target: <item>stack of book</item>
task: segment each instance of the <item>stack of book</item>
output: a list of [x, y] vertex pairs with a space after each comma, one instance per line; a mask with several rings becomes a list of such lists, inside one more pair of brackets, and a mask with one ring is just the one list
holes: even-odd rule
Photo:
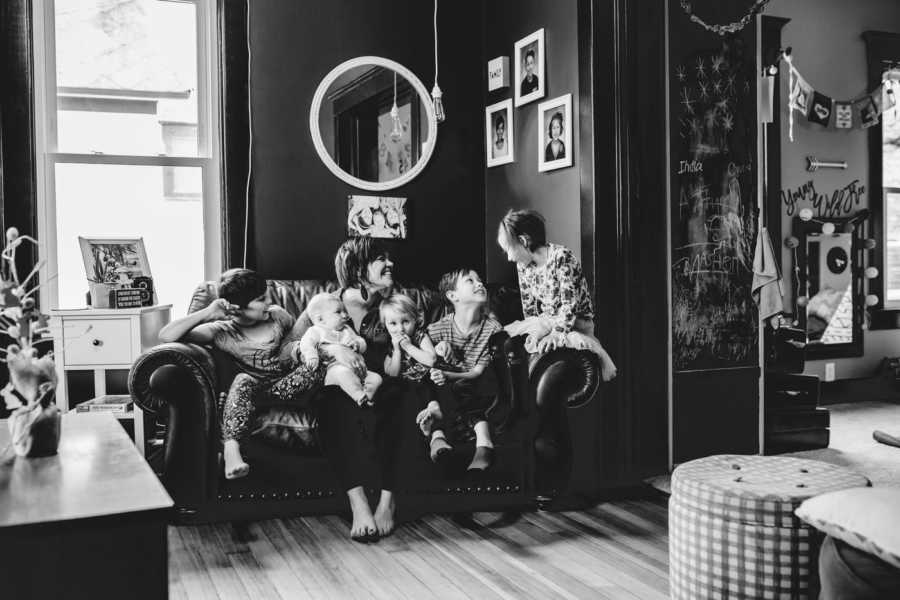
[[109, 412], [115, 414], [124, 414], [133, 411], [133, 401], [131, 395], [104, 395], [81, 403], [76, 406], [76, 412], [80, 413], [87, 412]]

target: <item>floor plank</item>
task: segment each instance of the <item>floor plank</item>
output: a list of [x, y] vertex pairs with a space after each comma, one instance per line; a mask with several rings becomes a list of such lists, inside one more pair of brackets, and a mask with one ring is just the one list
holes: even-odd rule
[[472, 515], [430, 515], [399, 526], [395, 534], [372, 545], [350, 542], [348, 520], [333, 516], [308, 516], [243, 523], [170, 527], [170, 597], [187, 600], [245, 598], [256, 600], [339, 598], [366, 599], [447, 598], [455, 600], [518, 600], [524, 598], [546, 598], [627, 600], [668, 597], [667, 513], [664, 500], [655, 499], [606, 502], [581, 512], [476, 513]]

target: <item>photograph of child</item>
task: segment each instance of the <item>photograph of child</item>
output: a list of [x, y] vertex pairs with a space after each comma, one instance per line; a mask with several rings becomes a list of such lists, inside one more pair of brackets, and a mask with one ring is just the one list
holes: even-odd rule
[[512, 101], [508, 99], [487, 107], [485, 112], [486, 146], [487, 166], [490, 167], [514, 162], [513, 128], [512, 123]]
[[538, 133], [540, 137], [539, 152], [539, 171], [546, 171], [572, 165], [572, 152], [571, 93], [567, 95], [539, 104], [539, 120]]
[[540, 98], [545, 95], [545, 79], [544, 30], [541, 29], [516, 42], [513, 57], [515, 68], [514, 79], [515, 105], [519, 106]]

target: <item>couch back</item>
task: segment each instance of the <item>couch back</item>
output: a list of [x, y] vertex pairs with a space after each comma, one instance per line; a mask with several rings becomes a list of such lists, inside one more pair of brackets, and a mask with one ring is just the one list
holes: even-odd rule
[[[268, 280], [266, 296], [270, 302], [285, 309], [298, 320], [303, 314], [310, 299], [320, 292], [336, 292], [340, 288], [335, 280]], [[522, 318], [521, 302], [517, 288], [488, 284], [489, 309], [501, 323], [505, 324]], [[416, 285], [407, 287], [401, 287], [400, 291], [410, 296], [417, 304], [424, 317], [424, 321], [426, 325], [436, 321], [449, 312], [438, 291], [428, 286]], [[203, 309], [217, 298], [217, 282], [208, 281], [200, 284], [195, 290], [189, 306], [188, 314]]]

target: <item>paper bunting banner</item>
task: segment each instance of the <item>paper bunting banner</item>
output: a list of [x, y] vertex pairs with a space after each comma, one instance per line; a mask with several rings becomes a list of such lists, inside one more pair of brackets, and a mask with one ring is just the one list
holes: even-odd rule
[[848, 102], [835, 102], [834, 105], [835, 123], [835, 127], [839, 129], [849, 129], [853, 127], [853, 117], [852, 104]]
[[789, 101], [790, 109], [797, 110], [805, 115], [808, 114], [811, 99], [814, 91], [812, 87], [807, 83], [803, 77], [798, 75], [792, 88]]
[[832, 99], [817, 91], [813, 92], [813, 99], [807, 117], [809, 121], [827, 127], [831, 117], [832, 111]]
[[790, 90], [788, 101], [789, 125], [789, 138], [793, 142], [793, 111], [799, 111], [811, 122], [826, 127], [832, 126], [837, 129], [867, 128], [878, 124], [880, 115], [885, 111], [892, 109], [897, 110], [898, 102], [894, 89], [900, 80], [900, 68], [887, 69], [883, 74], [882, 83], [873, 91], [851, 100], [835, 100], [823, 93], [814, 89], [794, 66], [792, 56], [784, 52], [781, 57], [789, 67], [789, 79], [788, 86]]
[[878, 124], [879, 120], [879, 115], [878, 106], [872, 96], [867, 96], [857, 101], [854, 104], [860, 125], [864, 129]]

